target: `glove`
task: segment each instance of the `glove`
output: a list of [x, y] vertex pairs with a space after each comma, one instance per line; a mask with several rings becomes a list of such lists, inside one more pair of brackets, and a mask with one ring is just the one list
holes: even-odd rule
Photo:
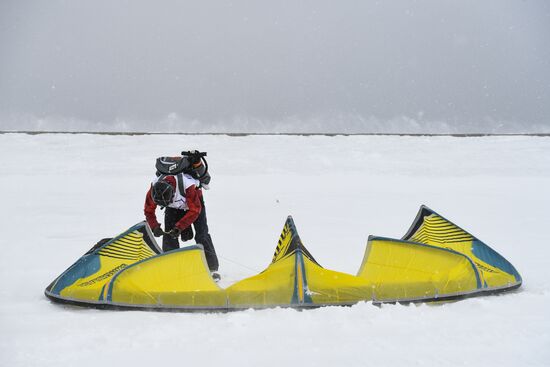
[[171, 237], [176, 238], [180, 235], [181, 231], [179, 228], [175, 227], [176, 228], [171, 229], [168, 233]]
[[158, 226], [153, 229], [153, 233], [155, 237], [159, 237], [165, 234], [164, 233], [164, 232], [160, 226]]
[[188, 226], [187, 228], [182, 231], [181, 232], [181, 237], [182, 241], [187, 241], [193, 239], [194, 234], [193, 231], [192, 226]]

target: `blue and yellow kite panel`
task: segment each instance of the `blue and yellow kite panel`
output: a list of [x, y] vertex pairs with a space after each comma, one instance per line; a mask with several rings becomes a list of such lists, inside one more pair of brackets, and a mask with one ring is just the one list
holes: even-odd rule
[[101, 308], [147, 309], [195, 311], [225, 311], [252, 308], [257, 309], [275, 307], [309, 308], [332, 305], [351, 305], [362, 301], [383, 302], [424, 302], [458, 298], [514, 289], [521, 285], [521, 277], [514, 267], [499, 254], [475, 237], [423, 205], [412, 226], [402, 239], [369, 236], [362, 264], [356, 276], [323, 268], [305, 247], [299, 236], [292, 218], [288, 216], [270, 264], [261, 273], [237, 282], [224, 290], [211, 278], [202, 246], [196, 245], [165, 253], [161, 252], [147, 224], [143, 221], [114, 238], [102, 240], [48, 286], [44, 293], [54, 301]]

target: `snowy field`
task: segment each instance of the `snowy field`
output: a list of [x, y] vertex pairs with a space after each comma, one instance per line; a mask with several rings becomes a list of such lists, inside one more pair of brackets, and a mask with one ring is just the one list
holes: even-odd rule
[[[475, 138], [364, 136], [349, 137], [253, 136], [249, 137], [160, 135], [154, 136], [58, 135], [0, 134], [0, 189], [2, 195], [0, 275], [2, 279], [0, 313], [0, 366], [292, 366], [550, 366], [550, 272], [549, 268], [550, 180], [550, 137], [483, 137]], [[102, 237], [111, 237], [143, 219], [143, 203], [157, 156], [178, 153], [185, 148], [206, 150], [213, 180], [206, 197], [209, 225], [220, 260], [223, 287], [263, 270], [270, 261], [287, 214], [292, 214], [304, 244], [323, 267], [353, 274], [359, 269], [368, 234], [400, 238], [406, 231], [423, 203], [482, 239], [509, 260], [523, 276], [524, 286], [514, 293], [436, 305], [385, 305], [380, 308], [367, 303], [345, 308], [333, 307], [299, 312], [288, 308], [215, 314], [126, 311], [105, 311], [61, 306], [50, 302], [42, 293], [46, 286]]]

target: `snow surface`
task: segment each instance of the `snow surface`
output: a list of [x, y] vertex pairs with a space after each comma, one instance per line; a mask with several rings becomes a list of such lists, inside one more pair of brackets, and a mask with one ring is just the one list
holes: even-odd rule
[[[0, 139], [0, 187], [4, 209], [1, 220], [0, 295], [0, 366], [151, 366], [276, 366], [289, 365], [326, 366], [412, 366], [546, 366], [550, 364], [550, 287], [547, 228], [550, 220], [550, 137], [485, 137], [481, 138], [361, 136], [349, 137], [251, 136], [247, 137], [158, 135], [154, 136], [60, 135], [1, 134]], [[369, 233], [399, 238], [406, 231], [423, 203], [470, 231], [511, 261], [522, 275], [525, 283], [518, 292], [436, 305], [385, 305], [379, 308], [366, 302], [352, 307], [330, 307], [300, 312], [286, 309], [209, 314], [131, 311], [105, 311], [61, 306], [50, 302], [43, 294], [44, 288], [100, 238], [114, 236], [142, 219], [142, 205], [157, 156], [177, 153], [186, 147], [207, 150], [213, 181], [206, 197], [211, 232], [220, 258], [223, 287], [262, 270], [268, 265], [287, 214], [292, 214], [304, 244], [324, 267], [354, 274], [358, 270]]]

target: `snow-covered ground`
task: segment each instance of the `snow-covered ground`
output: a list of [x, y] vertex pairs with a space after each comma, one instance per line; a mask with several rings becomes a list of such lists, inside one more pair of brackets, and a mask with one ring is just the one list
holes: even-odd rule
[[[474, 138], [363, 136], [348, 137], [252, 136], [248, 137], [159, 135], [153, 136], [57, 135], [4, 134], [0, 136], [0, 191], [2, 195], [0, 277], [0, 366], [175, 366], [367, 366], [449, 366], [546, 366], [550, 364], [550, 283], [548, 229], [550, 216], [550, 137], [492, 137]], [[221, 264], [222, 286], [263, 270], [269, 263], [286, 216], [292, 214], [305, 245], [323, 267], [354, 274], [358, 270], [369, 233], [398, 238], [407, 230], [421, 204], [425, 204], [482, 239], [514, 264], [525, 280], [522, 288], [514, 293], [436, 305], [385, 305], [380, 308], [367, 303], [345, 308], [332, 307], [300, 312], [288, 308], [219, 314], [99, 311], [51, 304], [43, 294], [44, 288], [100, 238], [113, 236], [142, 219], [144, 195], [154, 172], [154, 157], [177, 153], [185, 148], [207, 150], [213, 182], [206, 196], [209, 223]]]

